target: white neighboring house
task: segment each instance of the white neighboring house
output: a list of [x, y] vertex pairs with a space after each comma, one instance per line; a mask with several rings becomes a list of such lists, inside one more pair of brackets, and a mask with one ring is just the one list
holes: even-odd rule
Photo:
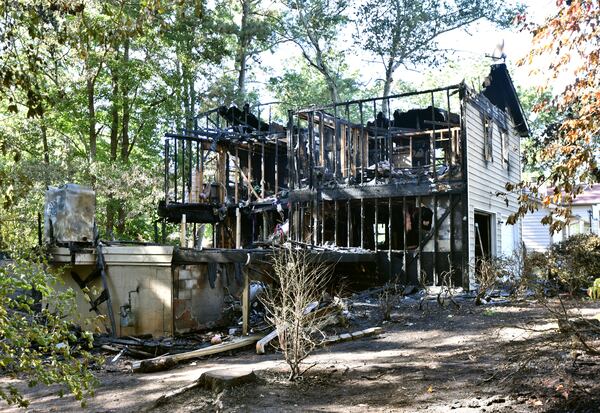
[[[551, 244], [562, 241], [573, 235], [579, 234], [592, 233], [600, 235], [600, 184], [586, 185], [582, 193], [577, 196], [573, 202], [571, 216], [568, 223], [561, 232], [554, 234], [550, 234], [549, 226], [541, 224], [540, 220], [550, 211], [546, 208], [541, 206], [536, 212], [525, 215], [522, 226], [523, 230], [523, 241], [527, 251], [545, 251], [549, 248]], [[549, 193], [553, 190], [548, 189]]]

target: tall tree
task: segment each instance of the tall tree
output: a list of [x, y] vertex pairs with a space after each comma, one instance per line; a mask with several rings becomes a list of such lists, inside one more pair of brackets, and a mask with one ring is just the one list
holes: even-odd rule
[[[553, 131], [545, 136], [538, 159], [546, 165], [546, 170], [533, 182], [522, 182], [515, 186], [507, 185], [507, 190], [517, 190], [520, 194], [520, 209], [512, 220], [536, 208], [536, 200], [540, 198], [545, 206], [558, 205], [542, 222], [550, 225], [551, 231], [559, 230], [570, 215], [571, 202], [582, 189], [581, 183], [600, 182], [600, 68], [600, 3], [590, 0], [557, 1], [557, 11], [540, 25], [524, 23], [533, 34], [533, 48], [522, 64], [528, 63], [533, 65], [533, 74], [545, 76], [546, 83], [544, 89], [561, 83], [566, 84], [562, 90], [557, 90], [552, 98], [541, 101], [533, 110], [538, 113], [557, 112], [558, 120]], [[554, 188], [553, 194], [539, 194], [539, 188], [544, 183]]]
[[281, 0], [285, 9], [280, 20], [280, 34], [285, 40], [290, 41], [298, 46], [305, 60], [323, 76], [332, 102], [339, 102], [339, 86], [340, 73], [344, 64], [344, 58], [343, 53], [339, 46], [339, 36], [344, 27], [349, 20], [347, 14], [348, 4], [347, 0]]
[[248, 65], [251, 60], [256, 59], [263, 52], [270, 49], [277, 44], [274, 22], [277, 15], [275, 11], [271, 10], [264, 6], [262, 1], [258, 0], [235, 0], [240, 16], [240, 24], [235, 26], [234, 33], [236, 39], [235, 62], [237, 74], [237, 88], [236, 99], [239, 106], [243, 105], [247, 99], [247, 83], [249, 71]]
[[[278, 114], [282, 119], [287, 119], [287, 111], [291, 106], [298, 107], [304, 107], [325, 105], [332, 102], [328, 86], [323, 77], [314, 67], [308, 65], [304, 58], [298, 57], [290, 61], [290, 65], [285, 69], [283, 74], [270, 78], [268, 88], [278, 101], [284, 102]], [[344, 66], [336, 79], [338, 91], [338, 97], [343, 100], [348, 100], [371, 96], [374, 91], [361, 84], [357, 73], [351, 73]]]
[[[437, 41], [442, 34], [467, 26], [481, 19], [486, 19], [504, 27], [510, 24], [521, 7], [512, 7], [500, 0], [483, 1], [461, 0], [446, 1], [428, 0], [367, 0], [358, 7], [358, 19], [361, 23], [358, 39], [363, 49], [374, 54], [381, 60], [384, 70], [383, 97], [390, 96], [394, 73], [401, 67], [426, 63], [435, 64], [445, 51], [439, 49]], [[387, 101], [383, 100], [383, 112], [387, 113]]]
[[528, 118], [528, 123], [530, 131], [530, 136], [526, 138], [521, 139], [522, 162], [525, 179], [530, 180], [530, 177], [536, 178], [552, 167], [540, 157], [546, 144], [547, 139], [552, 139], [556, 132], [561, 120], [561, 115], [557, 112], [556, 108], [548, 108], [548, 110], [543, 112], [536, 112], [535, 110], [539, 105], [548, 100], [552, 99], [552, 95], [550, 91], [546, 90], [541, 90], [535, 87], [531, 86], [526, 88], [519, 88], [518, 92], [521, 103], [525, 113]]

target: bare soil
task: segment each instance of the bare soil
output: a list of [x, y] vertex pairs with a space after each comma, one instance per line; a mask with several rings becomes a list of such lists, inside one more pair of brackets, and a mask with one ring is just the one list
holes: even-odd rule
[[[545, 308], [535, 300], [524, 300], [495, 305], [474, 306], [471, 301], [462, 300], [460, 309], [440, 307], [435, 301], [429, 301], [421, 311], [415, 299], [401, 299], [393, 311], [391, 322], [383, 322], [376, 298], [355, 303], [350, 309], [353, 318], [346, 330], [356, 330], [380, 324], [385, 331], [381, 336], [336, 344], [319, 350], [307, 360], [307, 371], [302, 379], [292, 382], [286, 381], [286, 367], [278, 353], [257, 356], [251, 349], [190, 362], [170, 371], [150, 374], [131, 374], [125, 359], [114, 365], [108, 362], [97, 374], [101, 384], [95, 395], [84, 409], [70, 396], [58, 397], [58, 387], [38, 387], [28, 390], [23, 383], [16, 381], [31, 400], [30, 412], [56, 411], [121, 412], [301, 412], [312, 411], [339, 412], [565, 412], [600, 412], [600, 357], [586, 354], [575, 339], [559, 331], [556, 323]], [[259, 380], [253, 383], [225, 390], [217, 394], [201, 389], [190, 390], [161, 406], [154, 406], [155, 401], [164, 393], [191, 383], [208, 369], [225, 368], [253, 368]], [[600, 313], [600, 302], [585, 302], [582, 311], [590, 317]], [[0, 410], [12, 412], [20, 410], [0, 405]]]

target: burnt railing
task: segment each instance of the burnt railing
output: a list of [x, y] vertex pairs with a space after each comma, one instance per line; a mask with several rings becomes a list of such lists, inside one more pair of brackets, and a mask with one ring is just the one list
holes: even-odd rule
[[460, 179], [461, 167], [461, 125], [459, 92], [461, 84], [448, 87], [408, 93], [381, 98], [363, 99], [289, 112], [288, 127], [289, 180], [293, 189], [304, 189], [377, 183], [407, 182], [425, 180], [434, 181]]
[[[285, 129], [273, 121], [273, 111], [270, 103], [265, 110], [261, 110], [265, 105], [256, 105], [257, 117], [251, 112], [248, 105], [241, 109], [234, 106], [217, 108], [200, 114], [191, 121], [192, 126], [177, 132], [164, 134], [164, 194], [165, 204], [218, 204], [260, 200], [287, 187], [286, 171], [287, 167], [285, 140]], [[263, 113], [267, 113], [267, 121], [260, 119]]]

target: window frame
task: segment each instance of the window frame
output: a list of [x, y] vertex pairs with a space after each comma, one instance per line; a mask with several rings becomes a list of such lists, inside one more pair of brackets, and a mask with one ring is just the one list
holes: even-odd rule
[[503, 128], [500, 128], [501, 153], [502, 161], [503, 159], [503, 164], [508, 165], [509, 161], [510, 143], [510, 137], [507, 130]]
[[493, 162], [493, 140], [494, 126], [495, 122], [491, 116], [484, 114], [482, 119], [483, 123], [483, 133], [484, 137], [483, 148], [483, 154], [484, 160], [489, 162]]

